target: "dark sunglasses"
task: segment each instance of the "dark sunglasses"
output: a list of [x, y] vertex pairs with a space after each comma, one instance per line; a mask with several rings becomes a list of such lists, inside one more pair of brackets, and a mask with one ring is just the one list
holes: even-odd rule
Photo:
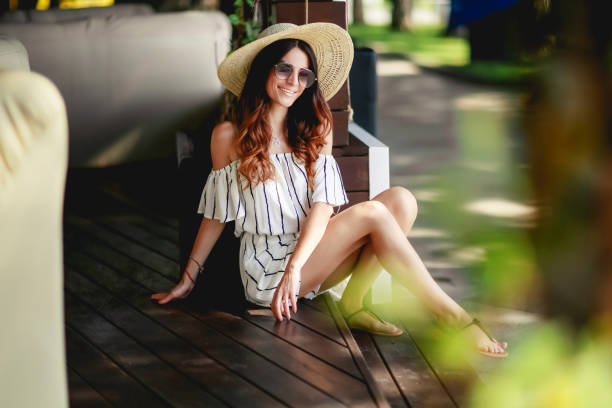
[[[286, 80], [293, 74], [294, 66], [291, 64], [283, 62], [278, 62], [274, 67], [275, 74], [278, 79], [282, 80]], [[312, 71], [308, 69], [300, 68], [298, 75], [298, 81], [304, 88], [308, 88], [314, 84], [317, 79]]]

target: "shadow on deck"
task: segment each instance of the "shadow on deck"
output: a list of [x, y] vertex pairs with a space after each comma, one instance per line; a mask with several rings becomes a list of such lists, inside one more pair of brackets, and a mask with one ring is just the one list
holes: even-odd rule
[[323, 296], [311, 301], [301, 301], [298, 312], [290, 322], [277, 323], [265, 309], [235, 314], [217, 310], [200, 310], [186, 301], [161, 307], [148, 299], [151, 294], [172, 288], [179, 274], [178, 223], [167, 198], [172, 196], [172, 172], [163, 164], [155, 168], [137, 166], [131, 169], [72, 169], [68, 179], [65, 221], [65, 274], [67, 358], [71, 406], [234, 407], [315, 406], [392, 406], [461, 406], [468, 385], [479, 380], [474, 372], [440, 370], [422, 354], [418, 337], [409, 332], [397, 338], [386, 338], [348, 330], [330, 297]]

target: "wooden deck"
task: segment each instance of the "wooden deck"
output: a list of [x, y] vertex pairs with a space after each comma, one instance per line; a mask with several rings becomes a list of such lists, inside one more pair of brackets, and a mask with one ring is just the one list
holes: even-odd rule
[[348, 330], [330, 297], [320, 297], [311, 302], [301, 301], [298, 312], [290, 322], [276, 323], [270, 314], [232, 313], [215, 310], [200, 310], [186, 301], [161, 307], [148, 299], [151, 293], [171, 289], [179, 274], [178, 223], [172, 215], [172, 174], [166, 176], [167, 168], [138, 167], [134, 169], [72, 170], [68, 180], [65, 220], [65, 283], [67, 359], [71, 406], [250, 407], [300, 406], [317, 407], [349, 406], [354, 407], [388, 406], [397, 407], [457, 406], [462, 404], [467, 386], [478, 379], [474, 372], [449, 372], [436, 367], [435, 362], [424, 357], [419, 336], [409, 331], [397, 338], [385, 338]]

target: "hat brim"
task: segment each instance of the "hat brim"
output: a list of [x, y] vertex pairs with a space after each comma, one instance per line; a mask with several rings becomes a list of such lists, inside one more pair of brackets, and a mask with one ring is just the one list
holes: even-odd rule
[[336, 94], [348, 77], [354, 54], [352, 40], [346, 30], [332, 23], [311, 23], [297, 26], [260, 38], [236, 50], [227, 56], [220, 65], [217, 72], [222, 84], [231, 92], [237, 96], [241, 94], [252, 61], [259, 52], [268, 45], [278, 40], [290, 38], [304, 41], [310, 45], [316, 57], [318, 66], [317, 81], [324, 98], [328, 100]]

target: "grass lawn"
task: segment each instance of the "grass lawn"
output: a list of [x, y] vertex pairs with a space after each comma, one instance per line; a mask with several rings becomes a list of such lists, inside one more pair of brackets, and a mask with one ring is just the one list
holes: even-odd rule
[[537, 65], [499, 62], [470, 62], [468, 41], [464, 38], [444, 36], [444, 26], [418, 26], [409, 32], [401, 32], [393, 31], [387, 26], [359, 25], [350, 25], [349, 32], [356, 46], [361, 47], [370, 47], [380, 54], [385, 53], [391, 53], [404, 55], [418, 64], [427, 67], [438, 67], [452, 73], [470, 78], [489, 82], [506, 83], [514, 83], [524, 81], [537, 72]]

